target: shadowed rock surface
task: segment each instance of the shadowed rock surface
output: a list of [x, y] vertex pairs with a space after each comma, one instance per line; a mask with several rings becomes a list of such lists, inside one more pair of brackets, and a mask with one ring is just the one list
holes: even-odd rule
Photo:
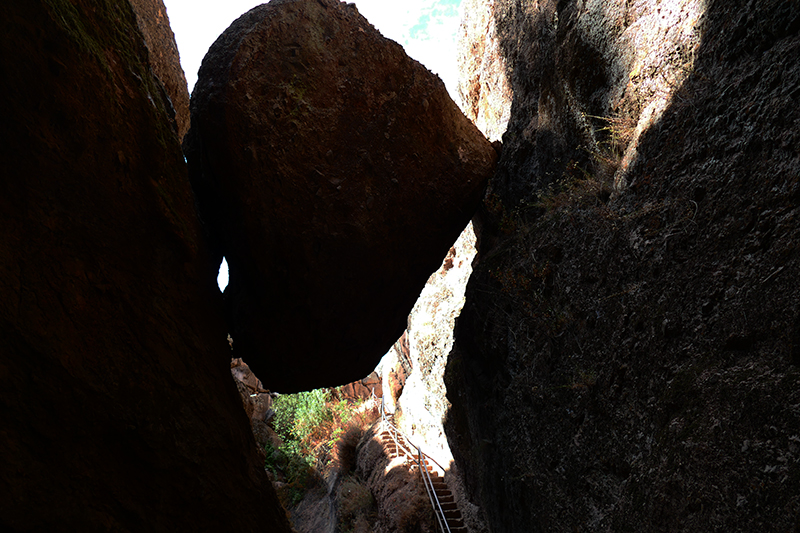
[[179, 139], [183, 138], [189, 128], [189, 96], [185, 75], [181, 66], [179, 54], [175, 38], [170, 25], [166, 9], [162, 0], [130, 0], [132, 6], [137, 17], [137, 21], [148, 49], [150, 64], [154, 72], [164, 86], [173, 106], [178, 127]]
[[399, 45], [382, 37], [353, 7], [333, 0], [272, 1], [243, 15], [215, 42], [203, 62], [192, 100], [192, 127], [184, 144], [192, 182], [217, 259], [227, 256], [231, 280], [225, 292], [226, 310], [237, 351], [270, 389], [285, 392], [350, 382], [367, 375], [401, 334], [416, 297], [476, 209], [497, 156], [491, 146], [450, 99], [441, 80], [407, 56]]
[[[500, 163], [483, 210], [479, 258], [468, 288], [445, 378], [451, 405], [447, 429], [452, 451], [489, 519], [491, 532], [549, 531], [796, 531], [800, 525], [800, 310], [800, 158], [800, 3], [776, 1], [704, 1], [699, 18], [684, 10], [692, 2], [525, 2], [510, 0], [492, 2], [500, 44], [511, 72], [514, 99]], [[652, 35], [684, 35], [695, 47], [651, 46], [655, 41], [624, 38], [637, 24], [663, 28]], [[659, 119], [654, 120], [662, 93], [651, 91], [663, 74], [671, 91]], [[682, 57], [686, 73], [674, 75]]]
[[0, 528], [4, 531], [290, 531], [285, 515], [264, 472], [229, 370], [230, 354], [219, 301], [170, 107], [147, 59], [148, 53], [127, 0], [75, 1], [11, 0], [0, 3], [0, 96], [5, 106], [0, 128], [0, 442]]

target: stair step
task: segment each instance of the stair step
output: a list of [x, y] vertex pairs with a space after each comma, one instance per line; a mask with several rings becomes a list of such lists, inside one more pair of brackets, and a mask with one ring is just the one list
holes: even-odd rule
[[[431, 487], [435, 493], [449, 529], [451, 533], [464, 533], [468, 531], [463, 521], [463, 517], [454, 498], [453, 494], [448, 487], [443, 478], [433, 466], [426, 456], [421, 456], [417, 453], [407, 454], [405, 450], [413, 449], [408, 444], [403, 435], [385, 430], [379, 436], [381, 443], [388, 454], [396, 458], [403, 457], [411, 462], [408, 469], [412, 472], [424, 468], [427, 472], [425, 479], [430, 481]], [[386, 414], [386, 419], [394, 424], [394, 417]]]

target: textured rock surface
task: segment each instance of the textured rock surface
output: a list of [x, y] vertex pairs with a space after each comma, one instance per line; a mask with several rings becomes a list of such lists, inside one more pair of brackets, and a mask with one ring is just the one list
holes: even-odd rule
[[365, 378], [342, 386], [339, 390], [342, 397], [346, 399], [353, 400], [359, 399], [366, 400], [372, 397], [373, 392], [380, 399], [383, 395], [383, 390], [381, 377], [374, 372]]
[[440, 80], [406, 55], [400, 46], [384, 38], [351, 6], [331, 0], [273, 1], [242, 16], [214, 44], [203, 62], [192, 100], [192, 127], [185, 143], [192, 182], [218, 257], [227, 256], [231, 278], [225, 294], [227, 312], [237, 350], [269, 388], [283, 392], [350, 382], [368, 374], [401, 333], [418, 293], [474, 212], [497, 157], [488, 142], [454, 105]]
[[509, 71], [497, 35], [497, 24], [494, 14], [495, 0], [465, 0], [462, 6], [462, 21], [459, 29], [457, 55], [459, 77], [458, 88], [461, 108], [490, 141], [500, 140], [506, 129], [509, 118], [513, 96], [509, 79]]
[[446, 396], [446, 390], [443, 378], [448, 356], [453, 346], [453, 330], [456, 319], [462, 309], [467, 282], [472, 271], [472, 263], [476, 253], [476, 236], [470, 223], [461, 234], [436, 272], [432, 274], [409, 316], [407, 331], [408, 355], [412, 369], [407, 378], [395, 412], [395, 419], [399, 428], [407, 438], [445, 468], [444, 479], [455, 495], [457, 504], [470, 531], [476, 532], [485, 530], [480, 510], [467, 498], [445, 435], [443, 424], [450, 404]]
[[446, 362], [453, 343], [452, 334], [455, 320], [462, 308], [467, 280], [472, 271], [472, 261], [475, 255], [475, 236], [471, 223], [462, 233], [448, 253], [439, 269], [431, 275], [427, 283], [408, 318], [407, 334], [410, 360], [412, 370], [406, 380], [404, 388], [397, 405], [396, 419], [400, 429], [416, 444], [422, 445], [427, 453], [446, 466], [452, 459], [443, 434], [442, 421], [449, 407], [443, 377]]
[[[800, 111], [795, 103], [800, 89], [800, 3], [772, 1], [705, 2], [708, 11], [694, 25], [696, 47], [687, 55], [685, 79], [667, 98], [663, 114], [642, 132], [618, 194], [609, 196], [614, 172], [581, 153], [587, 145], [574, 111], [614, 118], [611, 94], [623, 94], [617, 118], [634, 130], [645, 115], [626, 95], [635, 83], [644, 88], [674, 67], [670, 55], [636, 72], [636, 58], [651, 56], [635, 40], [613, 37], [645, 21], [674, 20], [668, 34], [695, 16], [671, 9], [689, 4], [634, 2], [629, 10], [592, 10], [592, 3], [496, 1], [494, 14], [512, 76], [514, 102], [500, 162], [485, 206], [479, 256], [460, 318], [445, 380], [452, 405], [446, 424], [451, 450], [488, 516], [492, 531], [791, 531], [800, 527], [800, 333], [798, 278], [800, 274]], [[616, 44], [633, 43], [618, 52], [620, 71], [606, 61]], [[595, 102], [594, 108], [571, 105], [563, 87], [569, 87], [577, 102]], [[623, 144], [613, 157], [619, 169], [630, 145]]]
[[[627, 182], [626, 173], [636, 156], [640, 133], [656, 121], [693, 66], [704, 25], [703, 13], [707, 2], [699, 0], [676, 0], [665, 3], [648, 0], [589, 0], [558, 7], [554, 0], [528, 2], [483, 0], [467, 12], [460, 45], [460, 64], [465, 74], [459, 83], [465, 109], [474, 109], [475, 120], [491, 131], [500, 129], [490, 117], [504, 116], [512, 98], [508, 128], [511, 137], [504, 138], [507, 164], [500, 168], [493, 182], [497, 185], [494, 191], [509, 210], [534, 202], [543, 189], [566, 179], [592, 174], [623, 188]], [[484, 25], [488, 31], [484, 38], [476, 30]], [[471, 46], [468, 36], [475, 35]], [[516, 176], [528, 175], [523, 181]]]
[[410, 471], [403, 458], [393, 458], [389, 456], [380, 441], [377, 431], [380, 426], [376, 425], [368, 431], [359, 446], [356, 470], [357, 477], [362, 480], [373, 496], [377, 512], [371, 521], [369, 531], [376, 533], [388, 533], [398, 531], [412, 531], [431, 532], [436, 531], [437, 526], [425, 488], [418, 473]]
[[229, 353], [217, 295], [169, 105], [147, 62], [147, 52], [131, 6], [125, 1], [57, 1], [11, 0], [0, 3], [0, 73], [4, 117], [0, 124], [0, 428], [0, 528], [4, 531], [290, 531], [261, 464], [228, 368]]
[[138, 26], [144, 38], [149, 54], [150, 64], [154, 72], [164, 86], [174, 109], [180, 140], [184, 137], [189, 128], [189, 96], [186, 79], [182, 68], [175, 38], [171, 28], [165, 7], [162, 0], [129, 0], [136, 14]]
[[260, 381], [252, 372], [247, 364], [240, 358], [233, 358], [231, 362], [231, 374], [235, 380], [242, 404], [249, 420], [251, 429], [254, 436], [259, 454], [262, 458], [266, 460], [266, 450], [270, 446], [277, 449], [281, 443], [281, 439], [273, 429], [267, 423], [274, 415], [272, 394], [264, 389]]

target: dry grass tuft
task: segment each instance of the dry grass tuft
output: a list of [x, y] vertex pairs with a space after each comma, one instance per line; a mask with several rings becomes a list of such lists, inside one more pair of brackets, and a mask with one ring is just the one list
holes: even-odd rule
[[357, 455], [358, 445], [365, 432], [365, 427], [357, 423], [355, 424], [351, 424], [342, 436], [338, 440], [335, 447], [335, 458], [339, 471], [343, 476], [355, 470]]
[[377, 509], [374, 498], [368, 488], [351, 476], [343, 481], [339, 489], [338, 502], [339, 531], [370, 531], [369, 525], [376, 517]]

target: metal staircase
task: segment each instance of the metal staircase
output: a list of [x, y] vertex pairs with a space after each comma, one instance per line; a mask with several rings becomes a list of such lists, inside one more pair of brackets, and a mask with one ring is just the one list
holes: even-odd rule
[[440, 530], [444, 533], [467, 533], [467, 529], [452, 492], [444, 481], [444, 469], [430, 457], [423, 453], [420, 448], [409, 441], [395, 426], [393, 414], [387, 413], [381, 400], [381, 426], [380, 439], [388, 455], [393, 458], [403, 457], [411, 470], [419, 471], [431, 503]]

